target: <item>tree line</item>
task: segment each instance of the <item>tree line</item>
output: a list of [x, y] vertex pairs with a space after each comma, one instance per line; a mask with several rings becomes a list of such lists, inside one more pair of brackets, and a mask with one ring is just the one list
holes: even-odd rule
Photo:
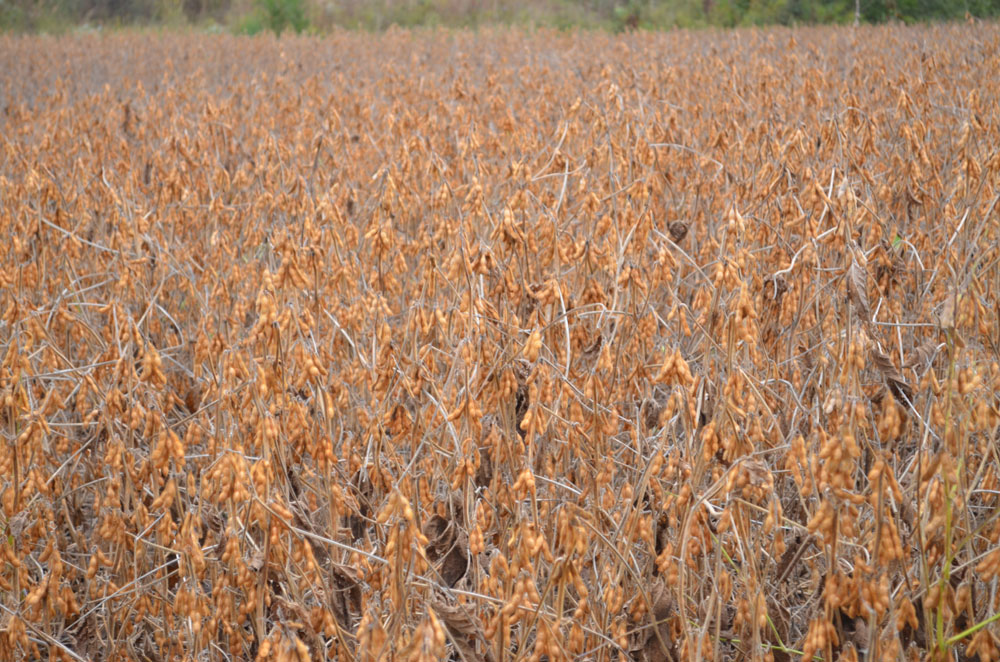
[[758, 25], [904, 21], [908, 22], [960, 20], [966, 17], [991, 18], [1000, 15], [1000, 0], [536, 0], [526, 3], [521, 0], [0, 0], [0, 30], [45, 31], [80, 25], [210, 25], [246, 32], [314, 29], [320, 31], [337, 27], [381, 29], [391, 26], [444, 25], [463, 28], [500, 23], [547, 25], [564, 28], [651, 29], [655, 28]]

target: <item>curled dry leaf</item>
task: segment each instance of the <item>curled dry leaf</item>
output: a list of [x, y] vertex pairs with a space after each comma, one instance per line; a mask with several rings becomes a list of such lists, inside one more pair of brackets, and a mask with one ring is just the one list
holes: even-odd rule
[[661, 623], [667, 619], [673, 610], [673, 599], [670, 591], [665, 582], [661, 581], [655, 584], [653, 591], [650, 596], [652, 603], [652, 611], [654, 622]]
[[748, 460], [743, 463], [743, 469], [751, 484], [758, 487], [769, 486], [773, 486], [773, 477], [767, 466], [762, 462], [755, 460]]
[[788, 284], [784, 277], [780, 275], [768, 276], [763, 282], [764, 288], [764, 295], [767, 299], [780, 304], [781, 300], [788, 289]]
[[955, 330], [955, 313], [957, 302], [957, 295], [956, 291], [953, 287], [949, 292], [944, 302], [939, 318], [939, 323], [941, 328], [947, 330]]
[[942, 311], [939, 317], [939, 324], [941, 329], [948, 332], [956, 348], [961, 349], [965, 347], [965, 342], [957, 328], [955, 316], [959, 305], [961, 301], [961, 297], [956, 288], [951, 288], [944, 302]]
[[921, 368], [921, 372], [926, 369], [936, 356], [942, 345], [936, 338], [930, 338], [923, 342], [914, 349], [912, 355], [906, 362], [903, 367], [906, 368]]
[[648, 430], [652, 430], [659, 427], [660, 424], [659, 419], [665, 408], [668, 401], [668, 395], [666, 391], [660, 387], [655, 387], [652, 396], [643, 400], [640, 404], [639, 409], [639, 415]]
[[598, 356], [603, 345], [603, 337], [599, 332], [595, 337], [592, 343], [583, 349], [582, 356], [588, 359], [588, 360], [596, 358]]
[[912, 389], [899, 371], [894, 365], [888, 355], [883, 352], [873, 343], [870, 347], [869, 353], [872, 362], [880, 372], [885, 380], [888, 388], [896, 400], [907, 405], [912, 404]]
[[[670, 635], [669, 619], [674, 610], [674, 602], [669, 589], [662, 579], [656, 582], [648, 594], [651, 604], [645, 619], [645, 627], [637, 631], [630, 648], [633, 659], [643, 662], [673, 662], [676, 658], [675, 646]], [[636, 599], [643, 599], [641, 595]]]
[[456, 521], [447, 519], [438, 515], [433, 515], [423, 527], [423, 532], [429, 541], [426, 550], [428, 559], [435, 565], [445, 585], [452, 588], [466, 573], [469, 561], [468, 554], [468, 538], [466, 533], [460, 529]]
[[682, 221], [672, 221], [667, 228], [672, 241], [679, 244], [687, 235], [689, 228], [688, 224]]
[[866, 322], [871, 322], [871, 313], [867, 291], [867, 273], [865, 269], [856, 259], [853, 259], [847, 274], [847, 290], [850, 301], [854, 304], [862, 318]]
[[453, 604], [442, 599], [436, 597], [431, 604], [434, 611], [444, 624], [449, 638], [452, 643], [462, 662], [493, 662], [494, 658], [492, 647], [486, 639], [482, 625], [469, 608], [461, 604]]
[[345, 629], [353, 629], [354, 625], [353, 618], [361, 612], [361, 590], [357, 570], [349, 566], [335, 563], [331, 565], [330, 572], [333, 582], [333, 594], [331, 598], [334, 615], [341, 627]]

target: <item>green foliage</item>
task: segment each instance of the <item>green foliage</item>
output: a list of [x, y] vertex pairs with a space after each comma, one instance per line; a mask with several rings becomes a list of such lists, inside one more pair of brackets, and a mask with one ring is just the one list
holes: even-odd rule
[[907, 22], [951, 20], [961, 20], [967, 14], [981, 18], [1000, 17], [1000, 0], [857, 0], [795, 0], [679, 0], [661, 3], [684, 8], [676, 14], [687, 19], [674, 24], [705, 24], [729, 27], [742, 25], [846, 23], [853, 20], [858, 8], [861, 21], [875, 23], [896, 20]]
[[[384, 29], [391, 26], [407, 27], [412, 26], [426, 26], [430, 27], [442, 24], [442, 18], [438, 10], [437, 4], [432, 0], [416, 0], [415, 2], [381, 3], [369, 3], [359, 17], [359, 21], [366, 29]], [[465, 15], [462, 20], [466, 22], [474, 22], [476, 17], [472, 15]]]
[[528, 0], [488, 0], [477, 2], [469, 0], [0, 0], [0, 30], [27, 31], [59, 31], [75, 24], [119, 25], [149, 24], [166, 26], [224, 24], [241, 33], [300, 31], [312, 28], [323, 30], [337, 26], [375, 30], [420, 26], [475, 27], [495, 24], [546, 25], [563, 29], [600, 28], [614, 31], [716, 26], [725, 27], [779, 24], [786, 25], [852, 22], [857, 8], [862, 22], [962, 20], [966, 14], [981, 18], [1000, 17], [1000, 0]]
[[65, 31], [75, 23], [74, 17], [67, 12], [63, 2], [59, 0], [44, 0], [40, 1], [24, 0], [0, 0], [0, 31], [51, 33], [60, 33]]
[[960, 20], [967, 14], [981, 18], [988, 18], [1000, 15], [1000, 0], [861, 0], [860, 6], [862, 20], [875, 23], [893, 20], [898, 20], [910, 23], [920, 21], [949, 20]]
[[638, 0], [629, 0], [624, 4], [615, 6], [613, 12], [613, 26], [616, 31], [621, 31], [629, 29], [635, 29], [639, 27], [643, 12], [643, 4]]
[[5, 0], [0, 0], [0, 30], [7, 31], [24, 31], [27, 27], [28, 21], [24, 9]]
[[257, 9], [262, 26], [278, 35], [287, 29], [293, 29], [296, 33], [300, 33], [310, 25], [306, 16], [304, 0], [256, 0]]
[[236, 34], [255, 35], [264, 31], [266, 28], [263, 21], [262, 16], [259, 12], [251, 12], [242, 18], [235, 27]]

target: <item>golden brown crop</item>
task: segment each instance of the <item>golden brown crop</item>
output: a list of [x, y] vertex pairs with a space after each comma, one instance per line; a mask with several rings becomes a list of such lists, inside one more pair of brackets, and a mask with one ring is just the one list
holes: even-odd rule
[[609, 34], [502, 31], [357, 34], [291, 39], [138, 35], [0, 39], [0, 447], [0, 659], [610, 661], [1000, 659], [1000, 399], [1000, 74], [996, 25]]

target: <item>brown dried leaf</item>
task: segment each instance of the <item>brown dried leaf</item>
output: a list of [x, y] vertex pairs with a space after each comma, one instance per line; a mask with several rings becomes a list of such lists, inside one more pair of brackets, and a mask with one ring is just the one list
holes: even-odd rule
[[652, 430], [659, 427], [659, 419], [665, 408], [668, 400], [667, 394], [662, 388], [656, 387], [651, 397], [644, 399], [639, 406], [639, 415], [648, 430]]
[[248, 565], [250, 569], [256, 572], [261, 570], [264, 566], [265, 556], [263, 548], [259, 548], [253, 555]]
[[783, 276], [777, 275], [768, 277], [763, 281], [764, 289], [764, 294], [766, 298], [780, 305], [780, 303], [784, 295], [788, 290], [788, 284]]
[[426, 550], [427, 557], [437, 568], [445, 585], [452, 587], [465, 575], [468, 567], [468, 539], [466, 534], [460, 530], [456, 522], [448, 520], [438, 515], [433, 515], [423, 527], [423, 532], [429, 541]]
[[443, 580], [447, 586], [454, 587], [465, 575], [467, 571], [469, 563], [468, 546], [468, 540], [467, 535], [463, 532], [459, 531], [452, 546], [448, 551], [441, 563], [440, 572]]
[[882, 374], [890, 391], [896, 400], [904, 404], [908, 404], [912, 403], [912, 388], [906, 383], [905, 379], [899, 371], [894, 365], [888, 355], [882, 352], [880, 348], [873, 343], [870, 348], [870, 357], [872, 362]]
[[686, 236], [689, 228], [687, 223], [680, 221], [674, 221], [669, 224], [668, 231], [672, 241], [679, 244]]
[[644, 662], [672, 662], [676, 659], [675, 652], [675, 647], [670, 636], [670, 627], [668, 620], [674, 610], [674, 602], [669, 589], [661, 578], [648, 594], [650, 605], [649, 613], [645, 618], [646, 626], [636, 631], [629, 646], [632, 659]]
[[486, 448], [480, 447], [480, 464], [477, 470], [474, 480], [476, 487], [486, 487], [492, 482], [494, 471], [491, 455]]
[[758, 487], [764, 487], [769, 485], [773, 485], [773, 478], [768, 468], [764, 463], [754, 460], [748, 460], [742, 465], [751, 485]]
[[452, 544], [454, 537], [454, 532], [450, 530], [450, 522], [445, 518], [438, 515], [434, 515], [426, 522], [422, 528], [422, 532], [427, 539], [428, 543], [426, 550], [428, 558], [432, 563], [438, 561]]
[[[444, 624], [448, 635], [463, 662], [492, 662], [494, 658], [492, 648], [487, 641], [481, 624], [469, 610], [461, 605], [452, 605], [440, 599], [434, 598], [431, 603], [432, 608]], [[483, 653], [477, 653], [475, 643], [479, 643]]]
[[795, 567], [812, 541], [812, 536], [798, 533], [794, 538], [792, 543], [788, 545], [775, 570], [776, 582], [780, 586], [789, 576], [791, 572]]
[[946, 298], [941, 312], [939, 318], [939, 323], [941, 328], [947, 330], [955, 330], [955, 314], [958, 296], [956, 288], [952, 288], [949, 292]]
[[940, 349], [941, 345], [936, 338], [930, 338], [922, 343], [913, 350], [913, 354], [906, 362], [903, 367], [908, 368], [918, 368], [916, 367], [926, 368], [935, 357]]
[[649, 662], [674, 662], [675, 658], [674, 653], [675, 648], [669, 636], [669, 626], [665, 623], [655, 627], [656, 631], [651, 632], [649, 637], [640, 653], [640, 659]]
[[866, 651], [869, 647], [869, 643], [870, 631], [868, 625], [863, 618], [856, 618], [852, 619], [844, 618], [842, 621], [843, 636], [845, 647], [845, 652], [849, 652], [851, 647], [858, 651]]
[[582, 356], [588, 359], [594, 358], [598, 356], [603, 344], [604, 338], [599, 332], [592, 343], [582, 350]]
[[871, 314], [867, 292], [867, 274], [865, 270], [858, 261], [852, 259], [852, 263], [848, 270], [847, 279], [847, 289], [849, 298], [858, 310], [865, 322], [871, 322]]
[[334, 616], [342, 628], [346, 630], [354, 630], [353, 616], [361, 612], [361, 590], [357, 576], [357, 572], [353, 567], [336, 564], [332, 564], [331, 571], [333, 582], [333, 592], [332, 599]]
[[663, 581], [656, 584], [650, 596], [652, 604], [652, 613], [654, 621], [658, 623], [665, 620], [670, 614], [673, 608], [673, 599], [670, 590]]

